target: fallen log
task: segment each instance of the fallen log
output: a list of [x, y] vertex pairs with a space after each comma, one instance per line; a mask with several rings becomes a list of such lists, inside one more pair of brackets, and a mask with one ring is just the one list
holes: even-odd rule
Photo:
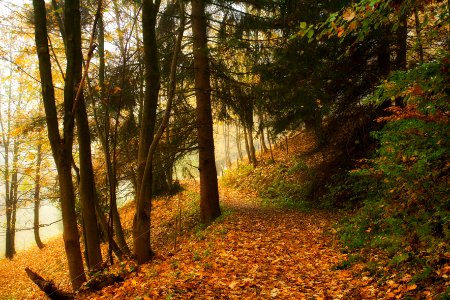
[[48, 297], [53, 300], [73, 300], [75, 296], [71, 293], [66, 292], [59, 289], [56, 286], [52, 281], [46, 280], [41, 276], [27, 267], [26, 266], [25, 270], [28, 277], [44, 292], [45, 292]]

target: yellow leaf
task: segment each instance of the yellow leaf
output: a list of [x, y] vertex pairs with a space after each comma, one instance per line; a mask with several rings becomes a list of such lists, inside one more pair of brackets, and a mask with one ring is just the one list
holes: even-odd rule
[[344, 20], [348, 21], [349, 22], [355, 18], [355, 13], [352, 9], [348, 8], [344, 13], [342, 16]]
[[411, 284], [413, 285], [409, 285], [407, 288], [408, 291], [414, 290], [418, 287], [417, 286], [416, 284]]

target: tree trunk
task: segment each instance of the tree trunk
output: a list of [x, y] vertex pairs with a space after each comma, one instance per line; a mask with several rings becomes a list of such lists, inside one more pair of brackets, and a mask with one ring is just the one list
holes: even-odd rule
[[124, 256], [124, 252], [120, 246], [114, 241], [114, 239], [109, 237], [108, 223], [99, 204], [98, 199], [95, 203], [95, 207], [97, 218], [98, 219], [103, 233], [109, 242], [110, 244], [109, 246], [119, 259], [120, 260], [122, 260]]
[[59, 157], [57, 165], [61, 202], [61, 208], [63, 223], [63, 237], [66, 254], [68, 261], [70, 277], [73, 289], [76, 290], [86, 281], [84, 270], [82, 257], [80, 249], [79, 234], [77, 224], [77, 218], [75, 208], [75, 198], [72, 179], [71, 168], [71, 163], [67, 163], [68, 158], [62, 153], [61, 157]]
[[200, 210], [202, 222], [209, 223], [218, 217], [221, 213], [219, 203], [219, 198], [217, 178], [217, 172], [215, 162], [213, 131], [213, 125], [211, 107], [211, 94], [209, 64], [208, 57], [207, 34], [206, 30], [207, 26], [205, 12], [205, 2], [202, 0], [191, 0], [192, 12], [192, 25], [193, 43], [194, 65], [197, 123], [199, 154], [200, 188]]
[[406, 70], [407, 64], [407, 37], [408, 33], [407, 24], [407, 19], [405, 15], [402, 15], [399, 20], [400, 24], [396, 32], [397, 38], [397, 47], [395, 63], [397, 68], [401, 70]]
[[390, 71], [391, 64], [390, 57], [390, 46], [389, 41], [387, 37], [386, 29], [382, 29], [380, 33], [380, 38], [379, 42], [377, 59], [379, 71], [381, 75], [388, 75]]
[[4, 142], [5, 154], [5, 169], [4, 173], [5, 185], [5, 194], [6, 216], [6, 222], [5, 245], [5, 257], [11, 259], [12, 259], [14, 254], [12, 249], [11, 230], [12, 205], [12, 199], [10, 191], [9, 158], [9, 138], [7, 138], [7, 143]]
[[264, 127], [264, 121], [263, 116], [261, 113], [260, 120], [259, 129], [261, 144], [261, 152], [267, 152], [268, 150], [268, 149], [265, 142]]
[[35, 176], [34, 202], [34, 235], [36, 244], [41, 250], [44, 246], [44, 245], [41, 240], [40, 235], [40, 230], [39, 232], [40, 225], [39, 216], [40, 216], [39, 212], [40, 208], [40, 187], [41, 173], [42, 151], [42, 145], [40, 142], [37, 147], [36, 169]]
[[[79, 193], [86, 236], [86, 242], [89, 260], [87, 262], [89, 269], [93, 270], [101, 266], [102, 262], [102, 256], [100, 246], [100, 239], [97, 224], [94, 201], [96, 202], [94, 174], [92, 164], [89, 127], [84, 99], [82, 96], [80, 100], [80, 105], [76, 113], [76, 120], [78, 132], [79, 155], [80, 175], [80, 182]], [[81, 79], [81, 71], [80, 73], [80, 81]]]
[[228, 169], [231, 165], [230, 150], [230, 138], [229, 127], [229, 123], [227, 122], [226, 121], [223, 127], [223, 134], [225, 142], [225, 165]]
[[[6, 220], [5, 245], [5, 257], [11, 259], [12, 259], [14, 254], [13, 251], [11, 236], [12, 209], [13, 209], [11, 193], [10, 188], [10, 164], [9, 159], [10, 155], [11, 129], [11, 113], [12, 91], [13, 69], [11, 64], [10, 69], [10, 77], [8, 97], [7, 117], [6, 124], [6, 129], [4, 123], [1, 106], [0, 109], [0, 123], [2, 134], [2, 141], [4, 149], [4, 169], [3, 173], [5, 188], [5, 198]], [[12, 42], [10, 42], [10, 49], [9, 57], [12, 61]]]
[[45, 280], [43, 277], [38, 274], [27, 267], [25, 270], [27, 275], [42, 291], [46, 293], [50, 300], [70, 300], [74, 299], [74, 298], [73, 294], [72, 294], [59, 290], [52, 281]]
[[267, 130], [267, 137], [269, 145], [269, 146], [271, 157], [272, 162], [275, 162], [273, 153], [273, 149], [272, 147], [270, 134]]
[[241, 143], [241, 137], [239, 125], [239, 122], [236, 122], [236, 144], [238, 155], [239, 160], [243, 160], [242, 148]]
[[[80, 248], [79, 237], [75, 208], [75, 197], [73, 187], [71, 170], [72, 156], [73, 130], [73, 123], [71, 114], [73, 103], [73, 96], [64, 92], [64, 138], [61, 138], [59, 132], [55, 97], [52, 76], [49, 50], [47, 38], [46, 9], [44, 0], [33, 0], [35, 23], [35, 38], [36, 46], [39, 62], [39, 67], [41, 82], [42, 94], [46, 117], [48, 135], [50, 142], [54, 159], [57, 167], [60, 190], [61, 209], [63, 221], [63, 237], [68, 264], [70, 277], [73, 289], [77, 290], [86, 280]], [[72, 1], [66, 0], [65, 15], [66, 28], [70, 28], [73, 24], [73, 18], [71, 14], [79, 12], [79, 10], [74, 9]], [[67, 66], [68, 70], [66, 78], [71, 76], [73, 61], [68, 53]], [[68, 36], [71, 40], [74, 36], [70, 34]], [[66, 52], [71, 52], [70, 46]], [[67, 85], [71, 81], [65, 81]]]
[[253, 131], [251, 127], [247, 128], [244, 124], [244, 132], [247, 137], [245, 138], [249, 140], [248, 141], [249, 158], [250, 162], [253, 166], [254, 167], [256, 167], [257, 163], [255, 147], [254, 147], [252, 131]]
[[[98, 267], [102, 264], [102, 257], [100, 247], [100, 242], [94, 205], [95, 197], [95, 186], [91, 154], [91, 146], [89, 126], [84, 98], [81, 84], [83, 58], [82, 56], [80, 0], [66, 0], [64, 12], [64, 28], [66, 35], [66, 52], [67, 60], [66, 79], [64, 91], [65, 104], [69, 97], [72, 104], [72, 112], [74, 106], [78, 105], [75, 111], [79, 149], [80, 181], [79, 194], [86, 235], [85, 243], [87, 244], [88, 256], [87, 266], [92, 270]], [[77, 89], [81, 89], [80, 96], [77, 103], [73, 103], [77, 94]]]
[[150, 242], [150, 227], [151, 207], [152, 185], [152, 171], [151, 166], [145, 177], [144, 176], [148, 151], [153, 140], [156, 118], [156, 113], [160, 83], [160, 76], [158, 56], [156, 36], [156, 19], [159, 9], [160, 1], [156, 0], [154, 4], [151, 0], [144, 0], [142, 6], [142, 19], [144, 58], [145, 76], [145, 89], [142, 118], [139, 141], [138, 158], [138, 170], [136, 211], [133, 222], [134, 253], [139, 264], [147, 262], [150, 260], [153, 254]]
[[10, 233], [11, 245], [11, 251], [12, 255], [16, 254], [15, 245], [15, 235], [16, 231], [15, 227], [16, 223], [16, 216], [18, 200], [18, 168], [19, 146], [19, 142], [16, 140], [14, 140], [13, 147], [13, 168], [11, 178], [11, 183], [10, 194], [12, 207], [11, 216], [11, 229]]
[[245, 149], [246, 151], [247, 157], [249, 161], [250, 164], [252, 164], [252, 160], [249, 144], [247, 130], [245, 125], [243, 126], [244, 132]]
[[[115, 155], [117, 134], [118, 118], [115, 121], [116, 127], [114, 131], [113, 156], [111, 159], [110, 148], [110, 119], [109, 108], [104, 100], [105, 100], [105, 70], [104, 35], [104, 29], [103, 16], [101, 15], [99, 19], [98, 49], [99, 57], [99, 75], [100, 97], [105, 114], [103, 135], [99, 127], [99, 138], [102, 145], [105, 161], [107, 171], [108, 191], [110, 207], [110, 218], [112, 218], [112, 224], [109, 229], [107, 225], [107, 232], [109, 247], [110, 248], [109, 255], [111, 255], [111, 250], [115, 252], [118, 257], [121, 258], [125, 252], [128, 256], [131, 253], [125, 239], [122, 226], [117, 208], [117, 199], [116, 195], [117, 189], [117, 176], [115, 170], [116, 162]], [[117, 253], [114, 249], [116, 247], [114, 239], [114, 233], [116, 237], [118, 245], [121, 249], [121, 253]], [[97, 211], [97, 216], [102, 218], [101, 222], [103, 222], [103, 214], [100, 209], [101, 215]], [[97, 205], [99, 209], [101, 207], [96, 204], [96, 212], [97, 210]]]

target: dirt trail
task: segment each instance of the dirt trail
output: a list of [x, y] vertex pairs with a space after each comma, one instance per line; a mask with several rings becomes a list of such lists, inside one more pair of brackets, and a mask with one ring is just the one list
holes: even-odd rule
[[333, 236], [327, 233], [332, 223], [329, 215], [322, 213], [303, 213], [272, 208], [262, 207], [254, 196], [242, 194], [233, 190], [229, 190], [222, 194], [222, 200], [225, 204], [225, 217], [204, 230], [199, 231], [189, 238], [183, 241], [179, 250], [172, 254], [160, 253], [153, 262], [141, 268], [137, 275], [129, 279], [119, 286], [107, 288], [95, 295], [99, 299], [110, 299], [110, 297], [129, 298], [139, 296], [143, 299], [324, 299], [361, 299], [373, 297], [375, 292], [368, 287], [362, 289], [363, 283], [348, 270], [333, 270], [333, 267], [345, 258], [333, 245]]
[[[316, 212], [304, 213], [261, 206], [255, 195], [221, 187], [221, 200], [224, 207], [224, 216], [207, 228], [193, 227], [192, 219], [183, 229], [183, 234], [174, 240], [173, 216], [177, 213], [177, 200], [169, 201], [163, 200], [155, 202], [152, 233], [156, 256], [152, 262], [127, 275], [125, 281], [105, 288], [98, 292], [78, 295], [77, 299], [344, 299], [376, 299], [376, 290], [368, 277], [357, 276], [349, 270], [336, 270], [332, 268], [347, 258], [334, 247], [333, 235], [329, 234], [331, 228], [333, 215]], [[67, 288], [67, 272], [61, 238], [57, 238], [41, 251], [35, 249], [19, 253], [13, 261], [1, 261], [0, 273], [6, 281], [0, 290], [0, 299], [46, 299], [24, 275], [23, 268], [29, 266], [56, 282], [62, 288]], [[186, 201], [197, 193], [190, 188], [179, 197]], [[133, 263], [126, 263], [115, 268], [120, 271], [134, 270]], [[121, 212], [127, 221], [132, 214], [131, 207]], [[55, 266], [49, 266], [49, 262], [56, 262]]]

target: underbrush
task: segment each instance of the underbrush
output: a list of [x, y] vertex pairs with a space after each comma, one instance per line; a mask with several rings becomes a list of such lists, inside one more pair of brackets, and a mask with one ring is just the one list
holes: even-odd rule
[[243, 190], [249, 190], [257, 194], [261, 199], [263, 204], [273, 206], [305, 211], [311, 210], [311, 204], [307, 199], [311, 192], [312, 185], [312, 181], [314, 174], [306, 164], [304, 160], [296, 156], [281, 161], [274, 162], [272, 161], [261, 161], [259, 165], [255, 168], [251, 165], [245, 164], [240, 164], [236, 169], [227, 170], [225, 174], [222, 178], [222, 182], [224, 185]]
[[358, 253], [366, 251], [366, 260], [372, 260], [371, 264], [379, 264], [369, 257], [374, 251], [381, 251], [379, 257], [383, 259], [380, 276], [391, 270], [400, 277], [413, 273], [408, 279], [409, 283], [425, 289], [435, 286], [436, 298], [447, 299], [450, 295], [449, 287], [450, 265], [450, 227], [449, 170], [450, 128], [449, 123], [450, 95], [448, 70], [450, 66], [450, 60], [445, 57], [439, 61], [425, 64], [406, 72], [395, 72], [368, 100], [373, 104], [394, 100], [403, 100], [404, 107], [394, 106], [387, 109], [388, 115], [377, 120], [386, 124], [381, 130], [372, 133], [373, 137], [379, 141], [379, 147], [370, 159], [359, 160], [358, 165], [344, 176], [338, 177], [333, 186], [329, 186], [327, 199], [347, 197], [348, 204], [358, 204], [359, 208], [353, 216], [345, 219], [338, 226], [338, 232], [345, 252]]

